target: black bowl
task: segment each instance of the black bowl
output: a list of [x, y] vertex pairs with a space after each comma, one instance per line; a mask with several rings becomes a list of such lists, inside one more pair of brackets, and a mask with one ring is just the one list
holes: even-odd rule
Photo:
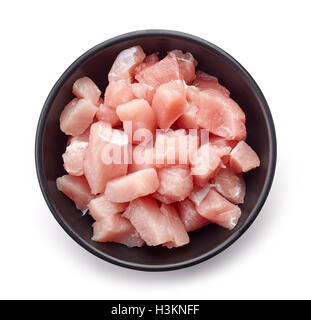
[[[276, 139], [274, 126], [271, 114], [265, 98], [256, 83], [245, 69], [234, 59], [220, 48], [198, 37], [174, 31], [158, 30], [147, 30], [128, 33], [108, 40], [96, 46], [85, 53], [79, 58], [64, 72], [51, 91], [45, 103], [38, 123], [35, 152], [37, 173], [43, 195], [53, 215], [66, 232], [76, 241], [88, 251], [105, 260], [118, 265], [129, 268], [148, 271], [160, 271], [177, 269], [193, 265], [210, 258], [222, 251], [239, 238], [247, 229], [255, 219], [263, 205], [269, 192], [275, 171], [276, 159]], [[261, 160], [261, 166], [245, 175], [247, 189], [245, 203], [241, 206], [242, 215], [235, 229], [230, 231], [213, 224], [190, 234], [191, 241], [187, 246], [169, 250], [163, 247], [156, 247], [128, 248], [124, 246], [112, 243], [96, 243], [91, 240], [92, 232], [92, 218], [87, 215], [82, 217], [71, 200], [57, 190], [55, 180], [64, 173], [61, 154], [65, 151], [66, 137], [59, 129], [59, 116], [64, 106], [73, 96], [71, 90], [74, 82], [78, 77], [89, 76], [104, 90], [107, 84], [107, 75], [116, 56], [121, 50], [138, 44], [142, 46], [147, 55], [158, 50], [163, 57], [168, 50], [177, 49], [191, 52], [199, 63], [198, 68], [218, 78], [221, 83], [230, 90], [232, 98], [237, 101], [246, 113], [247, 123], [247, 142], [255, 149]]]

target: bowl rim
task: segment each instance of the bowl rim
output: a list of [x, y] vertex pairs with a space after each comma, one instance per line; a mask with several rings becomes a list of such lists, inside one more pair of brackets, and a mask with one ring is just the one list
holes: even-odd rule
[[[223, 251], [240, 238], [243, 233], [249, 228], [258, 215], [265, 202], [271, 188], [275, 172], [277, 156], [277, 144], [274, 124], [270, 109], [264, 96], [259, 87], [255, 81], [244, 67], [230, 55], [222, 49], [210, 42], [194, 35], [178, 31], [158, 29], [150, 29], [129, 32], [106, 40], [93, 47], [84, 53], [67, 68], [57, 81], [51, 90], [43, 106], [38, 122], [35, 140], [35, 160], [37, 176], [42, 193], [49, 208], [54, 217], [68, 235], [89, 252], [102, 259], [119, 266], [142, 271], [166, 271], [180, 269], [194, 265], [209, 259]], [[115, 258], [97, 249], [83, 239], [75, 232], [71, 228], [62, 217], [52, 200], [49, 194], [46, 181], [43, 170], [42, 153], [43, 132], [47, 116], [51, 106], [58, 92], [68, 78], [79, 65], [103, 49], [112, 45], [129, 40], [146, 37], [157, 37], [162, 36], [166, 37], [179, 38], [198, 44], [207, 48], [217, 55], [221, 56], [242, 75], [254, 91], [262, 106], [265, 120], [268, 128], [269, 146], [269, 151], [268, 170], [262, 191], [253, 209], [241, 227], [237, 230], [226, 240], [212, 250], [197, 257], [180, 262], [160, 265], [154, 265], [131, 262]]]

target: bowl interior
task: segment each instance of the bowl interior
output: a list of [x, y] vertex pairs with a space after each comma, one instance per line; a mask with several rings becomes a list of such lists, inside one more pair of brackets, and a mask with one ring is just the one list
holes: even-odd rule
[[[41, 182], [45, 195], [54, 214], [66, 231], [85, 247], [97, 255], [131, 267], [152, 269], [175, 268], [202, 258], [211, 256], [234, 240], [256, 216], [268, 191], [267, 187], [268, 175], [271, 175], [272, 139], [268, 121], [269, 115], [263, 98], [252, 80], [234, 63], [224, 54], [218, 53], [216, 48], [198, 39], [174, 34], [149, 34], [140, 33], [101, 44], [87, 54], [87, 58], [79, 59], [71, 69], [66, 71], [54, 88], [48, 99], [44, 116], [41, 120], [41, 136], [37, 146], [39, 169], [43, 178]], [[59, 130], [59, 117], [63, 108], [73, 97], [71, 91], [74, 81], [81, 76], [88, 76], [92, 78], [103, 92], [107, 84], [107, 75], [116, 56], [121, 50], [137, 44], [142, 46], [147, 55], [158, 50], [162, 58], [169, 50], [178, 49], [191, 52], [198, 61], [198, 68], [218, 78], [220, 82], [230, 90], [231, 96], [245, 111], [247, 119], [247, 142], [254, 148], [261, 160], [261, 166], [245, 175], [247, 189], [245, 203], [241, 206], [242, 215], [236, 228], [230, 231], [212, 224], [200, 230], [190, 233], [191, 243], [185, 247], [169, 250], [162, 247], [146, 247], [129, 249], [121, 245], [110, 243], [96, 243], [91, 240], [93, 219], [87, 215], [83, 217], [70, 200], [56, 189], [55, 179], [64, 174], [62, 155], [65, 149], [67, 137]]]

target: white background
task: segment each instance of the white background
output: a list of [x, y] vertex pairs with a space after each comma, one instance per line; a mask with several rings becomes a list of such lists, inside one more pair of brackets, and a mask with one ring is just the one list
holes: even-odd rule
[[[110, 299], [197, 299], [310, 298], [311, 270], [310, 149], [310, 115], [311, 29], [309, 1], [160, 1], [1, 1], [0, 8], [1, 49], [0, 53], [1, 159], [2, 172], [0, 178], [1, 197], [0, 244], [0, 299], [18, 298], [39, 299], [53, 298]], [[275, 180], [266, 204], [257, 219], [246, 233], [227, 250], [211, 260], [188, 269], [162, 273], [149, 273], [123, 269], [100, 260], [83, 249], [70, 238], [56, 222], [43, 200], [36, 177], [34, 161], [34, 144], [36, 125], [43, 103], [51, 88], [62, 73], [76, 58], [93, 46], [111, 37], [130, 31], [149, 28], [174, 29], [194, 34], [215, 43], [236, 58], [253, 76], [265, 94], [275, 120], [278, 142], [278, 160]]]

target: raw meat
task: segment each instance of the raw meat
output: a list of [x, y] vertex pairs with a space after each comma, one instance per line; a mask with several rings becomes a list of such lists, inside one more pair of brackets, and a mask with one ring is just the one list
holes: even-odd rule
[[222, 168], [218, 173], [212, 182], [215, 187], [217, 191], [230, 201], [236, 204], [239, 204], [244, 202], [245, 193], [246, 189], [244, 180], [242, 174], [236, 174], [228, 168]]
[[180, 202], [179, 202], [177, 206], [179, 215], [181, 220], [183, 223], [187, 232], [193, 231], [201, 228], [209, 224], [210, 222], [199, 214], [195, 208], [195, 205], [188, 199], [186, 199]]
[[[89, 144], [85, 154], [84, 167], [84, 173], [91, 188], [93, 194], [96, 194], [104, 192], [107, 182], [114, 178], [125, 175], [127, 171], [127, 162], [121, 160], [123, 154], [124, 154], [128, 148], [128, 138], [124, 132], [116, 129], [111, 128], [110, 124], [103, 122], [97, 122], [92, 125], [90, 135]], [[120, 161], [113, 161], [110, 164], [103, 161], [103, 153], [107, 154], [109, 150], [114, 150], [115, 155], [120, 155]]]
[[197, 212], [205, 218], [212, 222], [216, 223], [225, 228], [232, 229], [235, 227], [241, 215], [241, 211], [239, 207], [233, 204], [227, 200], [213, 189], [211, 189], [208, 193], [204, 200], [200, 204], [200, 205], [196, 207]]
[[123, 215], [125, 217], [130, 220], [130, 221], [141, 237], [149, 246], [154, 246], [166, 243], [172, 240], [172, 239], [167, 227], [167, 219], [160, 210], [156, 201], [156, 200], [149, 196], [143, 197], [133, 200]]
[[110, 201], [117, 202], [128, 202], [133, 200], [137, 198], [145, 196], [155, 192], [159, 186], [159, 181], [156, 170], [153, 167], [148, 169], [144, 169], [109, 181], [106, 187], [105, 194]]
[[119, 53], [116, 59], [113, 64], [111, 69], [108, 75], [109, 82], [119, 80], [123, 80], [129, 83], [132, 82], [134, 74], [135, 68], [145, 59], [145, 54], [141, 47], [142, 46], [135, 46], [124, 50]]
[[237, 173], [242, 172], [246, 172], [250, 170], [259, 166], [260, 165], [260, 161], [255, 151], [244, 141], [239, 141], [235, 148], [231, 151], [230, 156], [230, 165]]
[[61, 191], [76, 204], [77, 209], [83, 211], [87, 209], [87, 204], [91, 201], [93, 197], [91, 193], [90, 188], [84, 176], [75, 176], [65, 175], [56, 179], [57, 189]]
[[97, 221], [105, 218], [117, 213], [120, 213], [126, 210], [128, 203], [116, 203], [109, 201], [106, 195], [102, 194], [101, 195], [97, 197], [90, 201], [88, 205], [89, 213], [93, 218], [93, 219]]
[[175, 80], [161, 85], [157, 89], [152, 102], [152, 107], [155, 113], [159, 127], [164, 130], [168, 130], [171, 125], [186, 111], [187, 107], [186, 93], [185, 88], [183, 82], [179, 80]]
[[90, 125], [93, 121], [93, 119], [98, 109], [90, 100], [84, 99], [79, 99], [75, 98], [69, 102], [65, 107], [61, 114], [60, 119], [60, 127], [62, 131], [68, 135], [76, 136], [82, 134]]
[[73, 86], [73, 90], [72, 91], [74, 95], [78, 98], [84, 98], [89, 100], [95, 105], [97, 105], [101, 94], [101, 92], [98, 88], [96, 84], [88, 77], [84, 77], [76, 80]]

